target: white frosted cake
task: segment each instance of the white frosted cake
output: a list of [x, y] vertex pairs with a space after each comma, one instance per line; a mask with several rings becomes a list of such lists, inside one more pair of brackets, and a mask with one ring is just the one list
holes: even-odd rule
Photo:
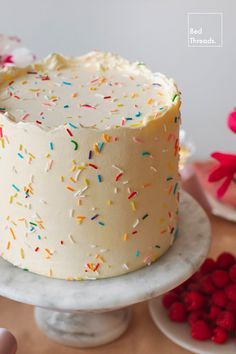
[[0, 256], [19, 267], [43, 275], [71, 280], [106, 278], [129, 272], [150, 264], [166, 252], [173, 242], [177, 232], [179, 185], [178, 166], [180, 109], [180, 95], [173, 80], [161, 74], [154, 74], [141, 62], [132, 63], [112, 53], [93, 52], [81, 57], [69, 58], [54, 53], [41, 62], [22, 69], [11, 67], [0, 69], [0, 169], [1, 173], [0, 188]]

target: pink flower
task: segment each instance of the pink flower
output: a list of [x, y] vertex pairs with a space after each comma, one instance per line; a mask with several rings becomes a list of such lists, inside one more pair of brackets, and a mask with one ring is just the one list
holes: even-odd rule
[[236, 133], [236, 110], [233, 111], [228, 115], [228, 119], [227, 120], [228, 126], [231, 130], [232, 131], [235, 133]]
[[11, 36], [7, 36], [3, 34], [0, 34], [0, 66], [10, 66], [15, 65], [21, 67], [27, 66], [28, 65], [32, 63], [35, 59], [34, 55], [33, 55], [29, 49], [22, 47], [22, 44], [20, 39], [16, 37]]
[[0, 65], [3, 66], [7, 65], [8, 64], [13, 64], [13, 62], [12, 55], [0, 55]]
[[234, 176], [236, 173], [236, 155], [230, 154], [226, 154], [218, 152], [214, 152], [211, 156], [216, 159], [219, 163], [220, 165], [210, 174], [208, 178], [209, 182], [216, 182], [222, 180], [223, 180], [223, 182], [217, 191], [217, 196], [220, 200], [226, 192], [231, 182], [234, 181]]

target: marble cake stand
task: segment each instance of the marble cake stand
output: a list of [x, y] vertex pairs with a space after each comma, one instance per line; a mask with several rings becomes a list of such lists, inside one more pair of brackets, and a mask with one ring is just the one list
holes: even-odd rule
[[23, 271], [0, 258], [0, 295], [17, 301], [35, 306], [35, 318], [40, 329], [50, 338], [67, 345], [78, 347], [92, 347], [110, 342], [122, 335], [129, 325], [130, 315], [130, 310], [128, 306], [160, 295], [178, 285], [189, 277], [196, 271], [207, 255], [210, 243], [210, 226], [206, 215], [200, 206], [187, 193], [181, 193], [179, 235], [168, 252], [152, 265], [122, 276], [94, 281], [90, 280], [78, 282], [53, 279]]

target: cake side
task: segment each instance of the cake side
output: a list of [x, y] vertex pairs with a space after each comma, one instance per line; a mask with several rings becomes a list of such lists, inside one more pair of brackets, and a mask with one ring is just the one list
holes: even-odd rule
[[1, 235], [0, 248], [2, 257], [19, 267], [41, 274], [64, 279], [92, 279], [114, 276], [134, 270], [151, 263], [165, 253], [173, 241], [177, 230], [179, 186], [178, 166], [179, 134], [179, 117], [180, 97], [175, 85], [172, 85], [176, 95], [167, 109], [159, 114], [143, 117], [139, 125], [135, 126], [124, 125], [99, 128], [63, 124], [48, 130], [32, 122], [16, 121], [7, 113], [2, 112], [0, 119], [0, 169], [5, 172], [0, 185], [1, 200], [0, 207], [0, 231]]

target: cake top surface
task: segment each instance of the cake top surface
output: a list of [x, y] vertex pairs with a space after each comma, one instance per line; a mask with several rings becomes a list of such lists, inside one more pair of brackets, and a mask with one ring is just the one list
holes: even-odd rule
[[168, 79], [162, 74], [154, 74], [141, 62], [132, 63], [115, 54], [102, 52], [92, 52], [84, 56], [71, 58], [56, 54], [51, 54], [40, 63], [32, 65], [22, 69], [11, 67], [0, 70], [0, 112], [7, 115], [14, 122], [31, 122], [46, 130], [69, 124], [74, 127], [91, 127], [104, 130], [113, 127], [139, 127], [146, 124], [150, 119], [154, 119], [162, 115], [175, 104], [179, 101], [179, 93], [172, 79]]

